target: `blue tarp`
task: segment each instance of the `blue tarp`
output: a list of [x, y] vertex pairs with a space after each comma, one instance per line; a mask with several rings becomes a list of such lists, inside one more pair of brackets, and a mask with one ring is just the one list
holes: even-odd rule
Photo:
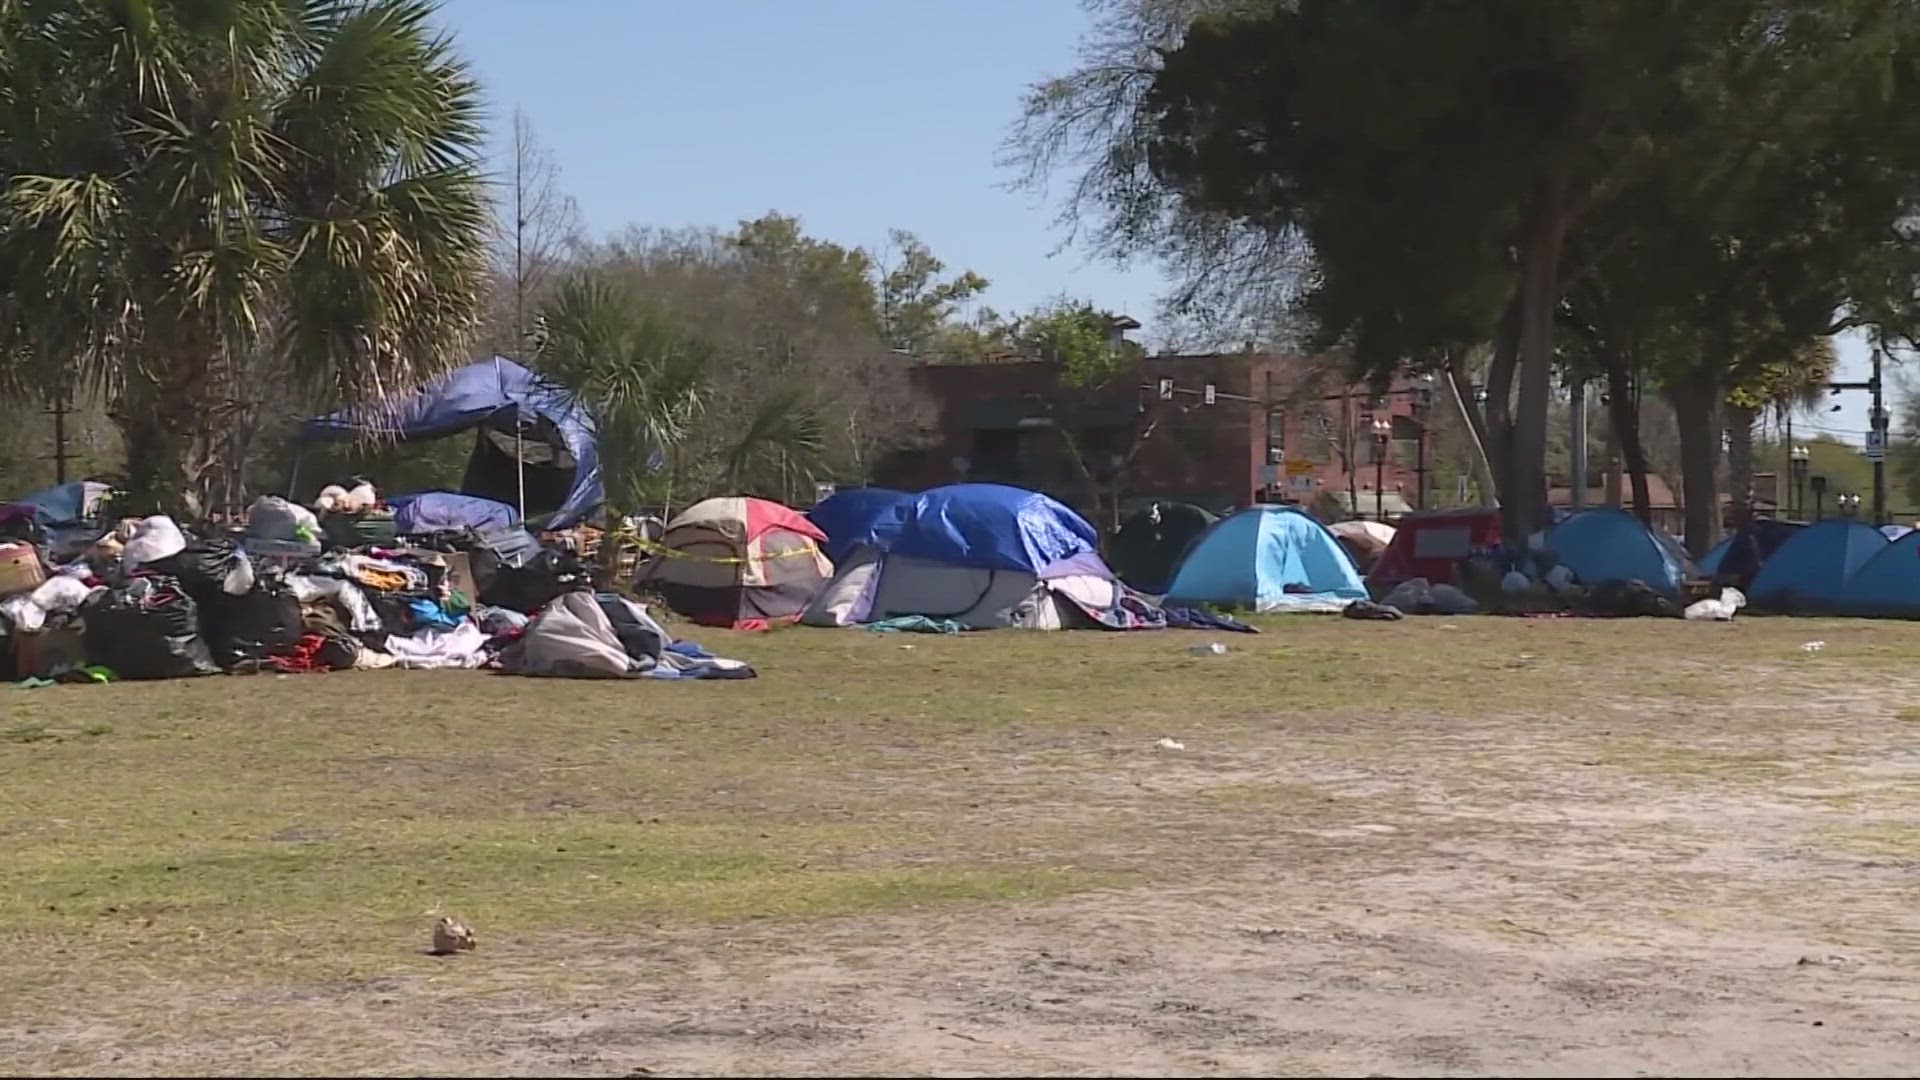
[[1167, 605], [1198, 604], [1232, 605], [1266, 611], [1339, 607], [1368, 595], [1362, 579], [1346, 548], [1317, 520], [1291, 507], [1261, 505], [1244, 509], [1207, 527], [1192, 543], [1173, 574], [1166, 599]]
[[1828, 519], [1804, 528], [1777, 549], [1754, 578], [1747, 594], [1754, 607], [1794, 613], [1841, 613], [1848, 584], [1869, 561], [1890, 546], [1887, 538], [1874, 527], [1853, 520]]
[[900, 530], [904, 515], [915, 496], [902, 492], [876, 486], [839, 490], [809, 510], [806, 517], [829, 538], [820, 548], [830, 561], [839, 563], [859, 545], [870, 544], [883, 552], [889, 549]]
[[1079, 514], [1045, 494], [997, 484], [961, 484], [932, 489], [912, 498], [902, 509], [900, 526], [888, 553], [960, 567], [993, 570], [1017, 570], [1036, 574], [1052, 564], [1076, 555], [1097, 552], [1098, 533]]
[[[541, 435], [543, 422], [574, 462], [571, 482], [550, 523], [556, 528], [575, 524], [594, 510], [603, 499], [593, 419], [567, 389], [555, 385], [513, 361], [498, 357], [467, 365], [417, 391], [383, 404], [354, 408], [307, 421], [300, 436], [306, 441], [339, 441], [364, 438], [419, 442], [451, 436], [484, 425], [510, 432]], [[474, 495], [475, 479], [471, 467], [464, 489]]]
[[40, 527], [59, 530], [91, 521], [97, 511], [100, 500], [109, 490], [108, 484], [92, 481], [79, 481], [55, 486], [14, 499], [6, 505], [30, 507]]
[[1650, 528], [1633, 515], [1617, 508], [1605, 507], [1580, 511], [1556, 526], [1546, 540], [1561, 565], [1567, 567], [1583, 585], [1590, 589], [1609, 582], [1637, 580], [1658, 591], [1678, 600], [1685, 580], [1694, 569], [1678, 541], [1666, 534]]
[[1859, 616], [1920, 618], [1920, 532], [1910, 531], [1898, 539], [1886, 544], [1852, 575], [1843, 588], [1840, 602], [1832, 613]]
[[446, 531], [470, 530], [480, 532], [510, 528], [521, 523], [515, 507], [495, 500], [443, 491], [430, 491], [386, 497], [386, 502], [394, 511], [397, 530], [401, 535], [415, 535]]

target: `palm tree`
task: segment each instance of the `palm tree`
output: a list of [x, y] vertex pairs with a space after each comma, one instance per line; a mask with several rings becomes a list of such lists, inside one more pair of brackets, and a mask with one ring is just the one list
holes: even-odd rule
[[823, 461], [827, 440], [827, 425], [819, 409], [800, 392], [790, 392], [759, 401], [724, 453], [723, 481], [729, 491], [758, 494], [792, 504], [811, 497], [813, 485], [824, 473]]
[[478, 86], [431, 22], [434, 0], [0, 0], [0, 310], [0, 359], [14, 385], [61, 382], [110, 394], [127, 452], [127, 487], [135, 504], [195, 515], [205, 511], [208, 482], [228, 416], [261, 379], [255, 357], [276, 364], [276, 381], [330, 403], [373, 399], [417, 384], [462, 362], [482, 315], [489, 205], [479, 158], [484, 135]]
[[1781, 420], [1795, 410], [1803, 409], [1820, 400], [1837, 362], [1832, 338], [1820, 337], [1805, 340], [1780, 359], [1760, 365], [1749, 380], [1727, 392], [1724, 411], [1731, 514], [1736, 528], [1749, 520], [1753, 498], [1754, 432], [1762, 415], [1769, 412]]
[[676, 451], [686, 443], [704, 409], [714, 350], [666, 313], [647, 310], [630, 290], [604, 276], [586, 272], [562, 283], [537, 317], [535, 334], [542, 371], [569, 387], [595, 419], [602, 475], [612, 518], [652, 505], [666, 506], [672, 498], [670, 487]]

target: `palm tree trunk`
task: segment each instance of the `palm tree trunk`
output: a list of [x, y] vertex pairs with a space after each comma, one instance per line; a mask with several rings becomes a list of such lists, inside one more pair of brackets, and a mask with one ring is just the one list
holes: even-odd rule
[[1543, 181], [1528, 235], [1523, 244], [1520, 293], [1519, 384], [1508, 473], [1509, 490], [1503, 491], [1503, 533], [1511, 544], [1525, 544], [1528, 537], [1547, 524], [1545, 474], [1548, 408], [1553, 367], [1554, 313], [1560, 299], [1559, 269], [1565, 237], [1573, 219], [1560, 203], [1564, 193], [1557, 179]]
[[136, 513], [165, 513], [184, 523], [200, 520], [209, 510], [209, 486], [218, 456], [222, 429], [229, 414], [212, 362], [171, 363], [161, 360], [152, 364], [153, 375], [130, 373], [119, 411], [126, 456], [127, 505]]
[[1717, 417], [1720, 402], [1717, 388], [1705, 382], [1669, 388], [1666, 394], [1675, 411], [1679, 429], [1684, 498], [1685, 540], [1688, 551], [1697, 558], [1705, 554], [1717, 539], [1719, 520], [1717, 477], [1722, 427]]
[[1742, 408], [1727, 403], [1725, 411], [1731, 522], [1732, 527], [1741, 528], [1751, 520], [1754, 492], [1754, 431], [1758, 418], [1757, 410]]

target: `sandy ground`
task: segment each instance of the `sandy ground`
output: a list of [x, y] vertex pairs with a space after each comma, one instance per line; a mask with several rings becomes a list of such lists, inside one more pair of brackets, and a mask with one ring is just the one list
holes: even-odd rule
[[[1086, 829], [1073, 851], [1000, 852], [1123, 875], [1118, 884], [1044, 903], [946, 906], [821, 922], [637, 928], [625, 935], [483, 940], [480, 953], [445, 961], [450, 972], [321, 985], [180, 985], [148, 999], [143, 1029], [79, 1014], [0, 1022], [0, 1059], [10, 1071], [659, 1075], [1899, 1075], [1920, 1066], [1920, 801], [1920, 728], [1897, 707], [1920, 696], [1920, 678], [1850, 688], [1843, 673], [1816, 686], [1788, 666], [1753, 671], [1741, 701], [1581, 700], [1578, 724], [1566, 716], [1329, 715], [1192, 726], [1178, 752], [1066, 730], [972, 751], [965, 771], [947, 761], [843, 778], [848, 790], [893, 784], [985, 803], [984, 814], [1049, 814]], [[1056, 792], [1042, 808], [1011, 796], [1026, 784]]]

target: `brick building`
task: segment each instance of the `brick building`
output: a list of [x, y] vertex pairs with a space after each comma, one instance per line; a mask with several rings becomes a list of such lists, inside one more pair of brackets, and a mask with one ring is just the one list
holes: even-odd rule
[[[1343, 388], [1325, 375], [1331, 365], [1304, 357], [1266, 353], [1144, 357], [1133, 371], [1096, 390], [1065, 390], [1052, 363], [1024, 361], [916, 367], [911, 377], [935, 416], [925, 447], [877, 468], [874, 482], [913, 489], [965, 481], [997, 481], [1040, 490], [1084, 509], [1088, 490], [1060, 428], [1067, 425], [1084, 458], [1122, 504], [1157, 498], [1185, 500], [1220, 510], [1261, 501], [1296, 503], [1330, 518], [1372, 515], [1379, 505], [1389, 518], [1420, 504], [1424, 405], [1432, 396], [1426, 384], [1400, 383], [1379, 401], [1365, 388]], [[1384, 455], [1375, 430], [1385, 433]]]

